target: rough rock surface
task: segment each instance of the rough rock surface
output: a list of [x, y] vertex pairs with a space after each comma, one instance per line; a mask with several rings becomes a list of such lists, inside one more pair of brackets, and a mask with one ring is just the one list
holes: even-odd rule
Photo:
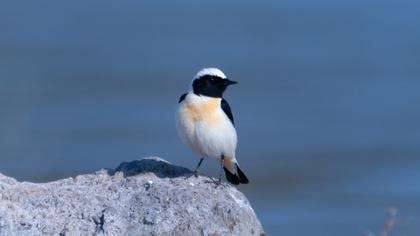
[[191, 175], [191, 171], [185, 168], [175, 166], [159, 158], [147, 158], [140, 160], [122, 164], [115, 170], [101, 170], [94, 174], [82, 175], [52, 182], [39, 184], [26, 182], [19, 182], [12, 178], [0, 174], [0, 235], [158, 235], [264, 235], [262, 227], [246, 197], [234, 187], [225, 183], [217, 187], [209, 178], [204, 176], [185, 178]]

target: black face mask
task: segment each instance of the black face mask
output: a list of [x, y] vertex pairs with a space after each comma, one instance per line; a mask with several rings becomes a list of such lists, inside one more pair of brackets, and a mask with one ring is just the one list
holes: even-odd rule
[[224, 79], [220, 77], [211, 75], [205, 75], [198, 78], [193, 81], [193, 92], [197, 95], [205, 95], [205, 96], [221, 98], [223, 95], [223, 93], [229, 85], [236, 84], [237, 82], [229, 80], [230, 79]]

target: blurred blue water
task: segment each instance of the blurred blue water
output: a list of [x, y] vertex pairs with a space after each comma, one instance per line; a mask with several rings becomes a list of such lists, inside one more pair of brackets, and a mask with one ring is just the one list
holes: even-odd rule
[[[82, 1], [60, 2], [47, 1], [25, 2], [10, 1], [0, 3], [0, 172], [21, 180], [44, 181], [93, 171], [103, 167], [115, 167], [121, 162], [156, 154], [176, 164], [193, 167], [198, 160], [179, 140], [173, 126], [178, 97], [187, 90], [192, 77], [201, 67], [218, 66], [239, 83], [225, 94], [233, 109], [239, 137], [238, 158], [251, 179], [251, 185], [239, 187], [247, 195], [269, 235], [361, 235], [366, 231], [379, 232], [383, 224], [387, 206], [396, 206], [402, 219], [395, 228], [395, 234], [414, 235], [420, 233], [420, 172], [420, 125], [420, 78], [420, 31], [419, 4], [415, 2], [369, 1], [285, 1], [281, 2], [267, 1], [194, 2]], [[210, 175], [217, 175], [217, 163], [208, 160], [201, 170]]]

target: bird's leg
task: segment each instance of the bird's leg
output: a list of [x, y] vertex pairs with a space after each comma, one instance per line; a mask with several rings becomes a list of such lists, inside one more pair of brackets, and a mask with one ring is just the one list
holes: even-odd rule
[[222, 155], [221, 158], [221, 166], [219, 175], [219, 179], [217, 185], [220, 185], [222, 181], [222, 176], [224, 165], [224, 155]]
[[198, 177], [198, 170], [204, 159], [205, 158], [201, 158], [197, 166], [193, 172], [193, 175], [196, 177]]

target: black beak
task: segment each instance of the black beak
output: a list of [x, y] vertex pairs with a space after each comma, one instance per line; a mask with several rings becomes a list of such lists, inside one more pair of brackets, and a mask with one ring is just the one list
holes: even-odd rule
[[226, 82], [225, 82], [227, 86], [230, 85], [237, 84], [238, 82], [227, 79], [226, 78]]

